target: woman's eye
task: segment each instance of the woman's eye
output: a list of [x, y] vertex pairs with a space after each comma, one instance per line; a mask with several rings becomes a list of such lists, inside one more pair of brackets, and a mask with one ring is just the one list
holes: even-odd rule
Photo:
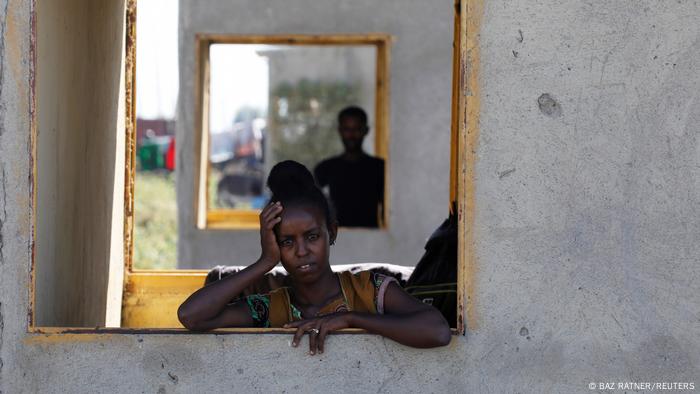
[[280, 245], [284, 247], [288, 247], [292, 245], [292, 241], [288, 239], [281, 241]]
[[317, 239], [318, 239], [318, 234], [311, 234], [308, 236], [308, 240], [313, 241]]

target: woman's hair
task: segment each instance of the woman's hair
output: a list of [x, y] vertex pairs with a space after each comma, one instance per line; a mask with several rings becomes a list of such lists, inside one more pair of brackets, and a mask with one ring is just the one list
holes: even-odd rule
[[287, 160], [278, 163], [271, 169], [267, 181], [267, 185], [272, 193], [271, 201], [275, 202], [280, 201], [283, 206], [296, 205], [309, 205], [318, 208], [324, 215], [328, 229], [335, 221], [335, 215], [333, 209], [324, 195], [317, 186], [311, 173], [305, 166], [295, 161]]

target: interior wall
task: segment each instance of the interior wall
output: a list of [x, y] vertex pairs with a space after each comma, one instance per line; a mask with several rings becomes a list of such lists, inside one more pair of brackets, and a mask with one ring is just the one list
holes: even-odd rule
[[388, 33], [396, 39], [391, 45], [390, 88], [390, 135], [388, 169], [389, 220], [387, 230], [341, 229], [331, 253], [331, 264], [345, 264], [370, 261], [410, 266], [415, 265], [423, 254], [426, 239], [448, 215], [449, 185], [449, 166], [453, 17], [453, 1], [389, 1], [357, 0], [353, 1], [277, 0], [262, 2], [219, 0], [200, 2], [183, 0], [179, 2], [180, 34], [180, 94], [177, 125], [178, 261], [179, 268], [210, 268], [215, 265], [248, 265], [260, 257], [259, 232], [255, 230], [197, 230], [195, 224], [194, 198], [196, 169], [194, 156], [195, 114], [195, 37], [196, 33], [247, 34], [289, 34]]
[[[68, 1], [38, 0], [37, 5], [37, 165], [36, 320], [38, 326], [91, 326], [118, 325], [120, 308], [123, 243], [123, 210], [124, 120], [123, 66], [124, 22], [124, 0], [105, 1], [73, 0]], [[109, 292], [111, 300], [109, 314], [106, 308]]]

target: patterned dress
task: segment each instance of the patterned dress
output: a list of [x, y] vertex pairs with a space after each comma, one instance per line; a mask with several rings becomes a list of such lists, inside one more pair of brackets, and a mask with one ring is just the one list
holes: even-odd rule
[[[389, 283], [398, 281], [392, 277], [366, 271], [354, 274], [346, 271], [337, 274], [341, 285], [342, 296], [328, 303], [315, 316], [320, 316], [338, 312], [353, 311], [380, 314], [384, 314], [384, 296]], [[246, 297], [241, 301], [246, 303], [250, 311], [255, 327], [281, 327], [285, 324], [303, 319], [301, 312], [291, 301], [288, 287], [283, 287], [274, 290], [267, 294], [257, 294]]]

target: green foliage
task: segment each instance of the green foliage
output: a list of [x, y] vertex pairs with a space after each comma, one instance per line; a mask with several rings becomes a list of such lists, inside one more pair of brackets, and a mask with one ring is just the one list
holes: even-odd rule
[[135, 222], [134, 235], [134, 269], [177, 269], [177, 208], [175, 186], [175, 174], [160, 172], [137, 172], [135, 183], [135, 207], [134, 218]]
[[207, 188], [208, 188], [208, 199], [209, 209], [227, 208], [227, 207], [220, 205], [217, 196], [217, 186], [219, 182], [223, 177], [223, 175], [220, 171], [213, 167], [211, 167], [209, 172]]
[[360, 85], [343, 82], [325, 82], [302, 79], [295, 84], [287, 83], [280, 83], [272, 89], [272, 102], [274, 107], [270, 112], [271, 123], [269, 129], [269, 134], [272, 145], [272, 153], [275, 161], [292, 159], [300, 162], [312, 170], [317, 163], [331, 156], [342, 152], [342, 145], [336, 129], [336, 116], [345, 107], [359, 102]]

